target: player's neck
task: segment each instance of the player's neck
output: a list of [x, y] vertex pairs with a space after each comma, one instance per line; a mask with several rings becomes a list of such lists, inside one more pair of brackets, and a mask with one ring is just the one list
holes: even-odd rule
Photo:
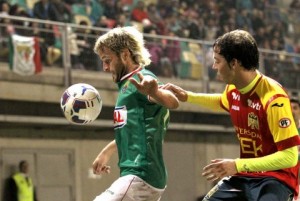
[[237, 83], [235, 85], [237, 89], [242, 89], [246, 87], [254, 80], [257, 75], [257, 71], [241, 71], [239, 74]]

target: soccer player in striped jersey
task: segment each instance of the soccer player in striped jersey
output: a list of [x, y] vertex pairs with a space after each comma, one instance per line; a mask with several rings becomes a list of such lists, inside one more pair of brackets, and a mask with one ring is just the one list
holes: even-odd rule
[[144, 46], [143, 35], [133, 27], [119, 27], [111, 30], [98, 38], [95, 44], [94, 50], [103, 62], [103, 71], [112, 73], [112, 78], [118, 87], [118, 95], [114, 112], [114, 123], [115, 139], [102, 149], [93, 163], [93, 169], [95, 174], [108, 173], [110, 169], [107, 164], [112, 154], [118, 151], [120, 173], [120, 177], [105, 191], [96, 197], [94, 201], [159, 201], [166, 187], [167, 174], [162, 153], [164, 137], [169, 123], [169, 109], [174, 109], [178, 107], [179, 101], [173, 93], [160, 87], [161, 84], [155, 75], [144, 67], [150, 64], [150, 55], [148, 51]]
[[292, 114], [290, 101], [286, 92], [279, 83], [258, 71], [259, 54], [256, 42], [252, 36], [247, 32], [242, 30], [234, 30], [223, 35], [217, 38], [213, 46], [213, 52], [214, 63], [212, 68], [216, 70], [218, 77], [227, 84], [223, 94], [218, 94], [196, 93], [184, 90], [180, 87], [170, 83], [165, 85], [165, 88], [172, 91], [180, 101], [192, 103], [212, 109], [227, 111], [230, 115], [235, 129], [236, 135], [240, 143], [240, 157], [236, 159], [216, 159], [203, 168], [203, 176], [212, 181], [221, 179], [220, 182], [209, 191], [203, 200], [216, 201], [226, 200], [261, 201], [287, 201], [298, 195], [298, 160], [297, 147], [300, 143], [297, 129]]

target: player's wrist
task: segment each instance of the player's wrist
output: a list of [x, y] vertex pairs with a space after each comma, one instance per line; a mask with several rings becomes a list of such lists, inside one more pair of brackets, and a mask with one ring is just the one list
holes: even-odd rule
[[238, 173], [242, 172], [243, 170], [243, 165], [240, 158], [236, 158], [238, 159], [235, 159], [235, 166]]

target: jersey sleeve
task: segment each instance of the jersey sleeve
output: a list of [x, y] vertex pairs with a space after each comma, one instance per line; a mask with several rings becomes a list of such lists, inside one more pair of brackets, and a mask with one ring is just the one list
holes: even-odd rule
[[219, 111], [217, 112], [223, 111], [223, 108], [220, 107], [220, 102], [221, 94], [215, 94], [199, 93], [195, 93], [190, 91], [189, 90], [187, 94], [188, 96], [187, 102], [195, 104], [201, 106], [201, 107], [209, 109], [213, 111]]
[[229, 105], [228, 92], [232, 90], [233, 88], [234, 90], [234, 86], [232, 85], [227, 85], [224, 91], [221, 96], [220, 104], [223, 109], [227, 111], [229, 111]]
[[268, 105], [266, 109], [267, 113], [267, 119], [269, 126], [269, 128], [273, 136], [274, 141], [276, 144], [278, 148], [278, 150], [283, 150], [300, 144], [300, 142], [296, 125], [293, 119], [290, 103], [289, 98], [287, 97], [278, 97], [271, 101]]

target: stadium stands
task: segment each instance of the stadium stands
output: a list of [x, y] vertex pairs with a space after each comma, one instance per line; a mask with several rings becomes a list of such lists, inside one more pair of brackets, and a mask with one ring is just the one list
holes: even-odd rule
[[[156, 39], [155, 43], [162, 49], [162, 53], [157, 55], [159, 62], [155, 68], [167, 68], [159, 71], [161, 76], [194, 79], [202, 79], [205, 68], [209, 68], [212, 63], [204, 61], [209, 55], [210, 42], [223, 33], [237, 28], [249, 30], [256, 39], [260, 48], [268, 50], [276, 50], [278, 55], [285, 51], [292, 54], [300, 52], [300, 43], [299, 36], [300, 32], [299, 19], [300, 11], [297, 1], [285, 1], [281, 0], [273, 1], [244, 0], [208, 1], [198, 0], [194, 1], [184, 0], [160, 1], [140, 1], [136, 0], [128, 1], [93, 0], [85, 1], [74, 0], [70, 1], [44, 0], [11, 0], [1, 2], [0, 12], [12, 15], [23, 16], [61, 22], [71, 22], [81, 26], [110, 28], [121, 25], [134, 25], [147, 34], [146, 39], [150, 38], [155, 29], [155, 36], [168, 36], [168, 39]], [[282, 75], [291, 69], [298, 74], [300, 61], [297, 57], [293, 58], [282, 55], [272, 56], [268, 52], [261, 65], [267, 64], [272, 65], [266, 74], [277, 79], [277, 75]], [[11, 23], [18, 26], [12, 32], [23, 35], [29, 35], [20, 26], [31, 28], [32, 24], [25, 23], [21, 24]], [[94, 31], [89, 33], [75, 33], [80, 38], [84, 34], [85, 39], [91, 43], [97, 37], [98, 33]], [[62, 48], [61, 29], [55, 28], [54, 34], [57, 48]], [[199, 42], [186, 44], [177, 41], [178, 38], [190, 39], [207, 42], [205, 46]], [[95, 59], [92, 50], [90, 56], [79, 47], [79, 54], [84, 53], [80, 58], [84, 60]], [[93, 66], [84, 66], [83, 68], [91, 70], [101, 70], [101, 64], [94, 62]], [[48, 5], [48, 9], [43, 14], [41, 9], [34, 9], [43, 3]], [[1, 36], [7, 36], [7, 28], [1, 26]], [[10, 10], [6, 12], [2, 6], [7, 1], [10, 6]], [[58, 14], [63, 11], [66, 17], [62, 17]], [[82, 64], [87, 64], [87, 61], [81, 61]], [[0, 43], [4, 46], [5, 39]], [[209, 79], [215, 79], [212, 74]], [[80, 29], [72, 29], [75, 32]], [[50, 29], [45, 32], [54, 31]]]

